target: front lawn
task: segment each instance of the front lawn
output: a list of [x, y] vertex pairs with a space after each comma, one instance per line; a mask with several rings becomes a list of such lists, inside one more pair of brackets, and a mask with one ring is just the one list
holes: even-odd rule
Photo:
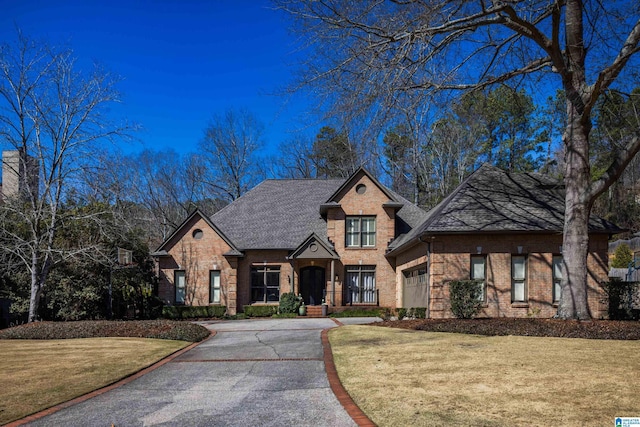
[[613, 425], [615, 417], [640, 415], [640, 380], [640, 341], [628, 341], [516, 336], [483, 336], [364, 326], [345, 326], [330, 331], [329, 336], [337, 368], [341, 381], [358, 406], [379, 426], [413, 425], [418, 426], [448, 425], [457, 426], [536, 426], [569, 425], [592, 426]]
[[4, 424], [110, 384], [130, 375], [162, 359], [189, 344], [188, 342], [156, 339], [130, 338], [86, 338], [82, 339], [47, 340], [0, 340], [0, 374], [3, 384], [0, 388], [0, 424]]
[[103, 387], [133, 374], [194, 342], [200, 341], [209, 336], [209, 331], [202, 326], [185, 322], [162, 320], [144, 321], [90, 321], [68, 322], [36, 322], [0, 331], [0, 376], [3, 382], [0, 388], [0, 424], [4, 424]]

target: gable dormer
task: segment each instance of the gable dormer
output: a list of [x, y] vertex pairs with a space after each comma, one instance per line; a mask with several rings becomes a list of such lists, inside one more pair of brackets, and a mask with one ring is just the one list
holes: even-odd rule
[[365, 168], [360, 168], [345, 181], [320, 207], [320, 213], [327, 218], [327, 230], [329, 239], [333, 242], [337, 249], [386, 249], [388, 243], [395, 238], [395, 230], [396, 212], [404, 206], [391, 191], [381, 184]]

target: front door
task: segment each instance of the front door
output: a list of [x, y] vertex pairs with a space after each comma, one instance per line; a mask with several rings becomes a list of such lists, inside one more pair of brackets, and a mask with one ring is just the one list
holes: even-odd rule
[[317, 305], [321, 304], [326, 284], [325, 277], [325, 268], [313, 266], [311, 267], [306, 267], [301, 269], [300, 292], [306, 305]]

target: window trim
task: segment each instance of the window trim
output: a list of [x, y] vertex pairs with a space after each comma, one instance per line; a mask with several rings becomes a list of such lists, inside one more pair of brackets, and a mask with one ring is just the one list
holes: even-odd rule
[[[552, 303], [557, 305], [559, 303], [561, 295], [561, 290], [562, 272], [560, 269], [560, 277], [556, 277], [555, 272], [555, 263], [556, 259], [559, 259], [562, 266], [563, 260], [563, 256], [560, 254], [554, 254], [552, 257], [552, 298]], [[556, 292], [556, 282], [558, 282], [559, 288], [559, 292]]]
[[[470, 270], [469, 274], [470, 280], [482, 280], [482, 292], [481, 296], [480, 301], [485, 302], [487, 301], [487, 255], [478, 255], [470, 254]], [[474, 259], [483, 259], [483, 278], [479, 279], [474, 277], [474, 272], [473, 263]]]
[[[186, 271], [182, 269], [177, 269], [179, 270], [174, 270], [174, 304], [185, 304], [187, 283], [186, 282]], [[183, 286], [181, 287], [178, 286], [178, 277], [181, 273], [183, 280], [182, 279]], [[182, 299], [181, 302], [178, 298], [178, 290], [182, 288]]]
[[[377, 244], [377, 219], [375, 215], [349, 215], [345, 217], [345, 248], [375, 248]], [[373, 231], [365, 231], [364, 229], [365, 219], [373, 220]], [[357, 231], [349, 232], [349, 222], [357, 219], [358, 221]], [[349, 244], [349, 236], [357, 236], [357, 244]], [[373, 238], [373, 244], [364, 244], [363, 236], [370, 237], [366, 240], [369, 241], [372, 236]]]
[[[376, 265], [347, 265], [345, 268], [345, 280], [344, 289], [346, 298], [345, 299], [344, 304], [352, 304], [375, 305], [379, 302], [377, 301], [378, 289], [376, 283]], [[352, 298], [354, 294], [351, 287], [350, 278], [353, 273], [357, 275], [358, 290], [357, 293], [357, 302]], [[363, 278], [365, 274], [372, 274], [373, 280], [373, 289], [366, 289], [361, 285], [363, 282]], [[371, 293], [370, 301], [367, 300], [366, 295], [367, 293]]]
[[[222, 289], [221, 280], [221, 270], [209, 270], [209, 304], [221, 304], [221, 287]], [[217, 273], [217, 279], [218, 277], [217, 286], [213, 286], [214, 283], [212, 279], [213, 279], [213, 273]], [[216, 289], [218, 292], [217, 302], [214, 297]]]
[[[512, 303], [517, 304], [528, 303], [528, 282], [527, 278], [528, 274], [528, 256], [524, 254], [511, 254], [511, 297]], [[515, 290], [516, 280], [514, 277], [514, 260], [518, 258], [522, 258], [524, 267], [524, 276], [522, 279], [518, 279], [517, 282], [523, 282], [523, 299], [519, 300], [515, 298]]]
[[[258, 303], [256, 304], [265, 303], [277, 303], [280, 298], [281, 265], [270, 265], [255, 265], [250, 267], [250, 298], [251, 304]], [[278, 277], [277, 286], [269, 286], [267, 276], [270, 273], [278, 273]], [[253, 295], [254, 289], [258, 289], [262, 287], [263, 298], [261, 301], [253, 299]], [[268, 297], [269, 293], [269, 289], [277, 289], [277, 300], [273, 301], [269, 301]], [[258, 285], [254, 283], [255, 273], [262, 273], [262, 284]]]

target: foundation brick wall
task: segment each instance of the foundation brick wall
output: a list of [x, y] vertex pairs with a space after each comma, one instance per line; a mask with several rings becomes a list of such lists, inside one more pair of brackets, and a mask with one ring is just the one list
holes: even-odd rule
[[[430, 312], [432, 318], [442, 318], [451, 317], [448, 283], [453, 280], [466, 280], [470, 278], [470, 263], [471, 255], [476, 255], [481, 246], [481, 254], [486, 256], [487, 301], [479, 317], [551, 317], [557, 313], [557, 305], [553, 304], [553, 289], [552, 260], [554, 255], [560, 255], [562, 236], [557, 234], [551, 235], [524, 234], [516, 235], [504, 235], [460, 235], [438, 236], [431, 240], [431, 268], [429, 280], [431, 287], [431, 297]], [[608, 280], [607, 235], [592, 235], [590, 239], [588, 265], [589, 306], [593, 317], [600, 318], [606, 316], [606, 306], [603, 302], [604, 294], [600, 282]], [[511, 257], [518, 254], [518, 246], [522, 246], [522, 255], [527, 255], [526, 288], [527, 302], [512, 302], [511, 287]], [[403, 271], [416, 265], [420, 251], [426, 252], [425, 245], [418, 245], [397, 258], [398, 272], [397, 277], [400, 288]]]

